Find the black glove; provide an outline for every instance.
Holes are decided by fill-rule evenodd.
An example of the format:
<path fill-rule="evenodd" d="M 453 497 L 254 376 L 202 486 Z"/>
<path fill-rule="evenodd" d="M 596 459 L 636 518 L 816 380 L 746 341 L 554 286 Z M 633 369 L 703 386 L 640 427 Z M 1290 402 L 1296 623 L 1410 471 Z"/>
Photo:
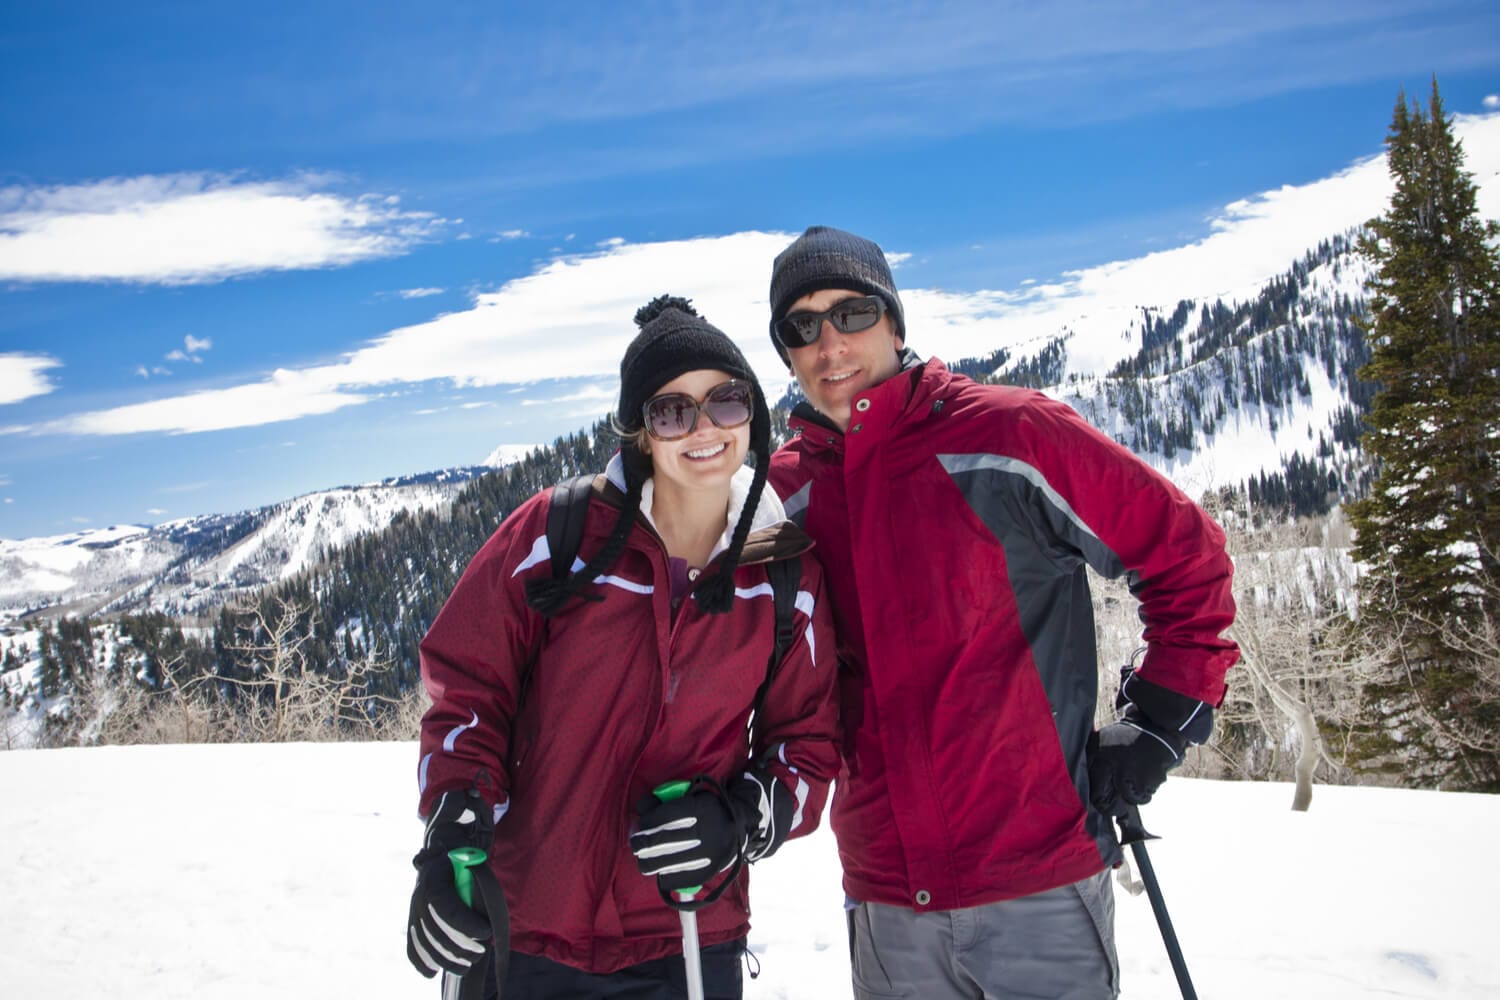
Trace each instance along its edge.
<path fill-rule="evenodd" d="M 791 798 L 771 775 L 751 769 L 724 789 L 709 779 L 696 779 L 686 796 L 665 803 L 654 797 L 641 801 L 639 830 L 628 839 L 642 875 L 655 875 L 664 893 L 705 884 L 711 877 L 733 866 L 738 861 L 756 861 L 773 853 L 785 839 L 794 810 Z"/>
<path fill-rule="evenodd" d="M 1206 741 L 1212 730 L 1212 710 L 1207 704 L 1138 678 L 1127 667 L 1116 704 L 1125 709 L 1121 719 L 1091 735 L 1087 754 L 1091 803 L 1105 815 L 1123 816 L 1130 807 L 1147 803 L 1171 770 L 1180 764 L 1189 745 Z"/>
<path fill-rule="evenodd" d="M 462 976 L 486 956 L 492 934 L 488 919 L 465 904 L 458 895 L 448 851 L 458 847 L 476 847 L 488 852 L 494 838 L 491 811 L 475 790 L 444 792 L 439 798 L 427 824 L 422 850 L 412 859 L 418 873 L 409 911 L 407 939 L 407 957 L 420 974 L 430 978 L 445 970 Z"/>

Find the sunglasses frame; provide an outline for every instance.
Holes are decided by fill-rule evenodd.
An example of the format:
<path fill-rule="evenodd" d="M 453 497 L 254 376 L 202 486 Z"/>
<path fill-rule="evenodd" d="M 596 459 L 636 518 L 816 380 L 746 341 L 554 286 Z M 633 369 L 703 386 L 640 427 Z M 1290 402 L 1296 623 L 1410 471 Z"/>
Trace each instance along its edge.
<path fill-rule="evenodd" d="M 777 342 L 786 349 L 797 349 L 814 345 L 821 335 L 822 324 L 826 319 L 839 333 L 847 335 L 861 333 L 874 328 L 887 313 L 888 307 L 884 299 L 877 295 L 864 295 L 841 300 L 822 312 L 803 312 L 791 313 L 777 321 L 773 328 Z M 876 306 L 875 318 L 869 325 L 855 329 L 846 329 L 844 324 L 834 319 L 834 314 L 840 310 L 848 308 L 852 303 L 874 302 Z M 798 343 L 789 343 L 783 332 L 783 325 L 789 325 L 794 331 L 800 323 L 814 321 L 813 337 Z"/>
<path fill-rule="evenodd" d="M 665 442 L 677 441 L 690 436 L 697 429 L 699 417 L 706 416 L 713 425 L 721 429 L 733 429 L 749 423 L 753 420 L 755 408 L 755 388 L 752 383 L 741 379 L 731 379 L 711 387 L 700 401 L 683 392 L 664 393 L 650 398 L 642 406 L 642 415 L 645 432 L 654 440 Z M 673 436 L 662 436 L 654 430 L 650 409 L 661 400 L 678 398 L 685 400 L 693 407 L 693 420 L 685 432 Z M 713 395 L 727 388 L 742 387 L 747 394 L 746 411 L 746 419 L 728 425 L 720 423 L 706 408 Z"/>

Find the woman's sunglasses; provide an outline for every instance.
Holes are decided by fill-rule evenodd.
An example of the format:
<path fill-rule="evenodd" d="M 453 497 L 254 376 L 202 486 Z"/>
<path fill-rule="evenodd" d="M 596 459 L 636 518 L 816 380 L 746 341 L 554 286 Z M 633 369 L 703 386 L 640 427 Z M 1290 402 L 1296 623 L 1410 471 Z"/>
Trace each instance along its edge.
<path fill-rule="evenodd" d="M 731 380 L 715 386 L 699 401 L 684 393 L 667 393 L 650 398 L 643 406 L 644 425 L 649 435 L 658 441 L 671 441 L 685 437 L 695 430 L 700 412 L 721 429 L 731 429 L 747 423 L 752 417 L 754 389 L 750 382 Z"/>
<path fill-rule="evenodd" d="M 827 319 L 840 333 L 849 334 L 865 331 L 875 326 L 886 311 L 886 304 L 882 298 L 873 295 L 842 300 L 824 312 L 800 312 L 788 315 L 775 323 L 774 330 L 777 339 L 784 348 L 799 348 L 809 346 L 817 342 L 820 336 L 822 323 Z"/>

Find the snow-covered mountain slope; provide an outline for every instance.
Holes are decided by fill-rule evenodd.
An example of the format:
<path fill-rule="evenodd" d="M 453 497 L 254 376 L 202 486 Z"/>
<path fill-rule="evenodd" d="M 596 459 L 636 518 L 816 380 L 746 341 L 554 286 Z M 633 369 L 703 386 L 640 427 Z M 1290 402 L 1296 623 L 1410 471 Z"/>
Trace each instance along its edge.
<path fill-rule="evenodd" d="M 211 610 L 235 594 L 287 578 L 315 563 L 322 553 L 385 526 L 401 511 L 430 509 L 450 502 L 463 485 L 489 468 L 479 465 L 312 493 L 266 507 L 233 514 L 203 516 L 170 521 L 154 527 L 125 526 L 16 541 L 0 539 L 0 619 L 43 607 L 76 612 L 157 610 L 178 616 Z"/>
<path fill-rule="evenodd" d="M 1313 463 L 1334 474 L 1333 493 L 1346 492 L 1362 472 L 1358 422 L 1372 387 L 1360 384 L 1355 374 L 1368 358 L 1363 332 L 1356 324 L 1363 310 L 1368 264 L 1343 237 L 1315 250 L 1249 298 L 1235 302 L 1182 299 L 1173 310 L 1142 309 L 1122 336 L 1142 346 L 1107 374 L 1071 375 L 1045 388 L 1143 457 L 1195 496 L 1265 474 L 1284 474 L 1291 463 Z M 1055 341 L 1054 371 L 1066 367 L 1070 338 Z"/>

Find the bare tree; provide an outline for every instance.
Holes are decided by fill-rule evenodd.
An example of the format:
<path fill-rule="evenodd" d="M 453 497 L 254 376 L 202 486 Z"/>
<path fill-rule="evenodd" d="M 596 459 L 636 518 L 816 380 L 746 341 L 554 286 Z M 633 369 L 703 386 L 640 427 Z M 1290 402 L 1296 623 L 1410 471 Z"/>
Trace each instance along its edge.
<path fill-rule="evenodd" d="M 1235 563 L 1236 622 L 1227 634 L 1241 647 L 1242 660 L 1229 674 L 1226 698 L 1215 714 L 1215 735 L 1206 747 L 1190 749 L 1183 774 L 1294 781 L 1293 810 L 1306 810 L 1311 802 L 1313 780 L 1320 766 L 1335 780 L 1349 781 L 1349 770 L 1325 746 L 1324 729 L 1353 729 L 1358 704 L 1359 664 L 1351 661 L 1339 639 L 1346 614 L 1342 596 L 1352 590 L 1352 571 L 1341 521 L 1337 516 L 1251 530 L 1246 511 L 1210 510 L 1225 528 L 1228 550 Z M 1112 716 L 1113 694 L 1118 685 L 1117 665 L 1128 662 L 1140 640 L 1136 601 L 1121 584 L 1111 583 L 1094 589 L 1101 654 L 1101 709 Z"/>
<path fill-rule="evenodd" d="M 274 594 L 264 603 L 234 606 L 230 614 L 242 623 L 223 645 L 248 675 L 215 674 L 214 681 L 237 689 L 243 697 L 235 699 L 235 715 L 248 738 L 255 741 L 311 740 L 376 735 L 381 706 L 396 700 L 370 691 L 371 678 L 391 668 L 391 661 L 372 646 L 363 660 L 343 665 L 311 663 L 309 653 L 316 625 L 316 614 L 300 603 Z"/>

